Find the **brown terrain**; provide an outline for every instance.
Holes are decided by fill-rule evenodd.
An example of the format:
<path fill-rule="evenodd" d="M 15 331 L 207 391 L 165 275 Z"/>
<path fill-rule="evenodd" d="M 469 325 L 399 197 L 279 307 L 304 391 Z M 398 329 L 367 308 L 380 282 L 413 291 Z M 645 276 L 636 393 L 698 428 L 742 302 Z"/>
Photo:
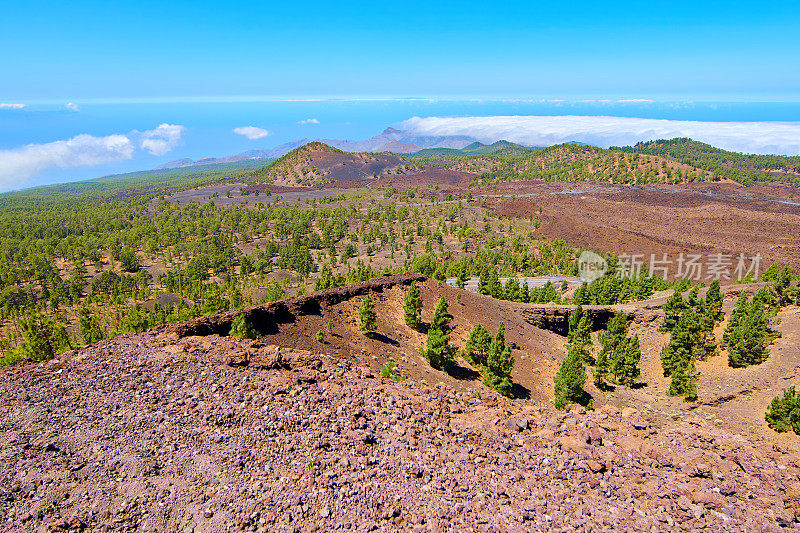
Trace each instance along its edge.
<path fill-rule="evenodd" d="M 589 310 L 600 322 L 616 310 L 626 311 L 642 341 L 644 387 L 603 392 L 593 388 L 594 412 L 574 406 L 563 413 L 552 409 L 552 376 L 564 353 L 564 337 L 558 334 L 572 307 L 507 303 L 449 287 L 416 275 L 392 276 L 106 340 L 47 361 L 3 369 L 0 480 L 0 515 L 6 531 L 326 531 L 335 529 L 449 531 L 779 531 L 800 521 L 799 437 L 774 433 L 763 424 L 763 413 L 772 396 L 796 380 L 800 316 L 793 306 L 780 313 L 782 337 L 773 343 L 769 361 L 753 368 L 729 370 L 722 354 L 700 364 L 699 402 L 691 403 L 668 397 L 657 354 L 665 336 L 657 331 L 666 293 L 640 303 Z M 481 323 L 493 331 L 502 320 L 517 363 L 512 376 L 519 399 L 502 399 L 481 384 L 476 372 L 462 359 L 452 376 L 430 368 L 418 353 L 425 336 L 404 326 L 401 298 L 412 279 L 421 283 L 426 321 L 438 297 L 445 296 L 454 319 L 453 344 L 460 347 L 474 324 Z M 377 334 L 368 339 L 357 330 L 357 308 L 367 293 L 376 298 Z M 259 334 L 255 341 L 226 336 L 235 314 L 247 313 Z M 395 375 L 408 377 L 402 384 L 376 376 L 389 359 L 399 364 Z M 741 291 L 754 292 L 760 284 L 726 287 L 725 311 Z M 321 329 L 325 345 L 313 338 Z"/>
<path fill-rule="evenodd" d="M 758 254 L 761 258 L 761 272 L 774 262 L 791 264 L 794 269 L 800 268 L 800 196 L 796 197 L 797 189 L 781 184 L 767 184 L 745 187 L 732 183 L 696 183 L 640 186 L 590 182 L 548 183 L 541 181 L 504 182 L 490 187 L 478 188 L 468 186 L 479 175 L 445 169 L 427 168 L 422 171 L 343 180 L 326 184 L 324 188 L 275 186 L 260 184 L 264 189 L 275 188 L 273 196 L 240 195 L 239 184 L 215 185 L 179 192 L 168 199 L 182 203 L 196 201 L 202 204 L 212 200 L 218 205 L 243 205 L 254 208 L 258 203 L 280 200 L 283 205 L 307 206 L 307 200 L 334 196 L 340 192 L 363 194 L 392 185 L 400 190 L 425 188 L 416 198 L 420 205 L 430 205 L 431 200 L 445 202 L 448 196 L 459 198 L 472 197 L 475 204 L 486 201 L 486 206 L 495 217 L 536 219 L 542 222 L 535 236 L 564 239 L 569 245 L 621 254 L 640 254 L 648 264 L 653 253 L 660 260 L 665 253 L 673 263 L 673 272 L 679 254 L 701 254 L 704 262 L 709 255 L 721 253 L 735 258 L 744 253 L 748 259 Z M 220 196 L 210 198 L 215 191 Z M 229 190 L 232 197 L 224 197 Z"/>
<path fill-rule="evenodd" d="M 601 185 L 581 183 L 555 184 L 510 182 L 497 187 L 492 207 L 501 216 L 534 216 L 542 220 L 541 232 L 546 236 L 562 238 L 570 244 L 618 253 L 644 254 L 648 261 L 652 252 L 659 258 L 664 252 L 674 258 L 678 253 L 724 253 L 736 256 L 742 252 L 750 256 L 760 253 L 766 266 L 773 262 L 790 263 L 796 268 L 800 267 L 800 241 L 797 236 L 800 225 L 800 203 L 790 196 L 792 189 L 779 185 L 746 187 L 728 183 L 702 183 L 650 186 Z"/>
<path fill-rule="evenodd" d="M 565 326 L 573 307 L 506 302 L 450 287 L 416 274 L 386 277 L 106 340 L 62 355 L 53 361 L 3 368 L 0 395 L 5 415 L 0 422 L 0 522 L 8 531 L 326 531 L 330 530 L 511 531 L 776 531 L 800 526 L 800 436 L 772 432 L 763 419 L 771 398 L 800 379 L 800 309 L 789 305 L 775 318 L 780 337 L 771 344 L 769 360 L 760 365 L 732 370 L 724 352 L 699 363 L 698 402 L 666 396 L 669 381 L 661 371 L 660 351 L 669 336 L 658 331 L 669 290 L 640 303 L 588 308 L 599 330 L 616 311 L 626 312 L 642 344 L 641 387 L 600 390 L 586 380 L 594 411 L 573 406 L 564 413 L 553 410 L 553 378 L 565 353 Z M 378 202 L 404 202 L 384 189 L 414 190 L 411 207 L 464 203 L 457 224 L 489 225 L 489 232 L 523 228 L 532 238 L 551 237 L 594 250 L 677 259 L 678 254 L 762 255 L 761 272 L 773 261 L 800 268 L 800 209 L 792 186 L 697 182 L 672 185 L 623 185 L 606 182 L 517 181 L 477 186 L 481 173 L 493 170 L 493 159 L 473 158 L 454 165 L 435 160 L 421 168 L 393 154 L 351 154 L 312 144 L 283 158 L 264 182 L 216 184 L 175 193 L 168 200 L 255 208 L 259 203 L 307 207 L 321 201 L 367 209 Z M 463 347 L 471 329 L 481 323 L 493 333 L 503 322 L 516 359 L 514 400 L 501 398 L 483 385 L 479 373 L 460 357 L 450 375 L 431 368 L 419 353 L 426 335 L 404 325 L 402 301 L 410 281 L 421 284 L 425 323 L 442 295 L 454 317 L 453 345 Z M 368 254 L 360 242 L 357 256 L 339 266 L 343 270 L 362 259 L 374 268 L 400 268 L 403 259 L 384 249 Z M 376 300 L 377 333 L 368 338 L 358 330 L 358 307 L 367 293 Z M 256 341 L 228 337 L 232 320 L 244 312 L 258 329 Z M 741 292 L 753 293 L 764 284 L 738 284 L 723 278 L 726 316 Z M 589 149 L 547 153 L 530 164 L 547 164 L 547 157 L 584 161 L 595 156 Z M 460 254 L 460 242 L 445 234 L 442 248 Z M 664 172 L 659 158 L 645 157 L 645 170 Z M 392 380 L 378 377 L 387 362 L 397 363 Z M 289 270 L 274 270 L 271 279 L 297 279 Z M 260 247 L 258 239 L 238 244 L 246 254 Z M 153 260 L 144 264 L 155 276 L 167 267 Z M 675 172 L 696 172 L 670 162 Z M 417 241 L 412 251 L 422 253 L 424 243 Z M 180 296 L 161 294 L 165 304 Z"/>
<path fill-rule="evenodd" d="M 405 172 L 406 161 L 403 157 L 390 153 L 356 153 L 344 152 L 318 142 L 312 142 L 284 156 L 265 169 L 263 176 L 259 174 L 259 179 L 278 185 L 289 186 L 299 186 L 320 185 L 332 182 L 374 178 L 380 175 Z"/>

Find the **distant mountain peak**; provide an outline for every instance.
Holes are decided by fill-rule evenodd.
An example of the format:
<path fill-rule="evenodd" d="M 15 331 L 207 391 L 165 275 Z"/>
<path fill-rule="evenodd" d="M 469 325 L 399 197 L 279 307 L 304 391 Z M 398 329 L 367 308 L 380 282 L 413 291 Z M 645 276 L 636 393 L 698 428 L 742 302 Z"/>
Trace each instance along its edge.
<path fill-rule="evenodd" d="M 480 148 L 487 146 L 486 145 L 478 141 L 476 141 L 464 147 L 463 150 L 472 150 Z"/>

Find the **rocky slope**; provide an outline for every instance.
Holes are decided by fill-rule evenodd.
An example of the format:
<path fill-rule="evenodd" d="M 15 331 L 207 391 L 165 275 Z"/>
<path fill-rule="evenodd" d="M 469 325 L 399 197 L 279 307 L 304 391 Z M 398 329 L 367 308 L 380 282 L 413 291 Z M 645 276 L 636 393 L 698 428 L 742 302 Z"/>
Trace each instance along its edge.
<path fill-rule="evenodd" d="M 486 394 L 481 398 L 443 385 L 432 387 L 378 378 L 369 370 L 327 356 L 212 335 L 180 338 L 174 333 L 145 332 L 108 340 L 49 362 L 5 369 L 0 387 L 4 416 L 0 425 L 0 517 L 5 531 L 325 531 L 329 530 L 490 531 L 777 531 L 794 525 L 800 502 L 796 456 L 753 436 L 728 433 L 699 419 L 655 425 L 633 410 L 607 406 L 593 413 L 577 408 L 564 413 Z"/>

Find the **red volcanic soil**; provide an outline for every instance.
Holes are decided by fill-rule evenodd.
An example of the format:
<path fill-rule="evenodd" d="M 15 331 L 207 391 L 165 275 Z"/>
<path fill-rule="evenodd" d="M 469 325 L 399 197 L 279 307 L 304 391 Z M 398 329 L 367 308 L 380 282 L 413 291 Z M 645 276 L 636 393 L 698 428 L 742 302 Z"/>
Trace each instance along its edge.
<path fill-rule="evenodd" d="M 261 192 L 282 193 L 286 193 L 299 192 L 311 190 L 311 187 L 293 187 L 262 183 L 254 183 L 244 187 L 244 194 L 251 194 L 257 191 Z"/>
<path fill-rule="evenodd" d="M 447 187 L 456 188 L 466 188 L 472 180 L 476 178 L 478 174 L 435 168 L 428 168 L 420 172 L 413 174 L 399 174 L 383 175 L 376 179 L 375 177 L 342 180 L 322 185 L 326 188 L 358 188 L 368 186 L 375 188 L 392 186 L 403 189 L 424 185 L 436 184 Z"/>
<path fill-rule="evenodd" d="M 106 340 L 62 355 L 57 359 L 0 369 L 0 398 L 4 415 L 0 428 L 0 513 L 5 532 L 118 531 L 462 531 L 783 531 L 800 523 L 799 455 L 794 435 L 769 438 L 752 430 L 753 417 L 762 415 L 771 393 L 746 370 L 701 368 L 720 383 L 712 389 L 701 384 L 702 405 L 666 397 L 663 383 L 652 380 L 639 390 L 608 393 L 608 403 L 595 391 L 595 412 L 576 406 L 557 413 L 533 385 L 538 379 L 552 391 L 552 369 L 563 355 L 563 338 L 525 322 L 523 311 L 534 306 L 497 301 L 410 275 L 389 277 Z M 402 294 L 412 278 L 422 282 L 426 321 L 437 297 L 444 294 L 455 317 L 455 344 L 462 346 L 466 332 L 477 319 L 491 327 L 504 319 L 517 362 L 513 378 L 530 384 L 532 399 L 507 400 L 480 386 L 478 378 L 463 371 L 452 376 L 429 368 L 417 354 L 422 337 L 402 323 Z M 367 293 L 377 298 L 378 332 L 371 340 L 357 331 L 358 302 Z M 239 311 L 260 319 L 257 340 L 234 339 L 221 333 Z M 648 351 L 659 321 L 634 323 L 643 340 L 645 376 L 658 359 Z M 375 370 L 391 357 L 409 379 L 400 383 L 380 378 Z M 775 382 L 789 364 L 798 357 L 774 357 Z M 635 408 L 616 405 L 621 394 L 640 395 Z M 797 319 L 785 336 L 797 350 Z M 317 329 L 324 331 L 330 346 L 313 340 Z"/>
<path fill-rule="evenodd" d="M 364 178 L 369 178 L 376 174 L 382 173 L 385 169 L 396 167 L 404 161 L 401 157 L 393 154 L 357 154 L 323 151 L 308 151 L 311 165 L 323 173 L 326 179 L 337 181 L 343 181 Z"/>
<path fill-rule="evenodd" d="M 542 220 L 539 235 L 563 239 L 573 245 L 618 253 L 657 255 L 686 253 L 760 254 L 766 266 L 772 262 L 791 263 L 794 268 L 800 268 L 800 205 L 790 195 L 793 189 L 782 186 L 743 187 L 738 185 L 703 183 L 668 186 L 626 186 L 592 183 L 550 184 L 531 182 L 502 183 L 496 188 L 474 192 L 475 194 L 504 195 L 490 199 L 489 206 L 500 216 L 535 218 Z"/>
<path fill-rule="evenodd" d="M 328 189 L 347 189 L 362 188 L 375 181 L 374 178 L 360 178 L 356 179 L 350 179 L 331 182 L 322 184 L 319 188 Z"/>
<path fill-rule="evenodd" d="M 400 188 L 419 185 L 436 184 L 455 187 L 466 187 L 474 179 L 479 176 L 477 174 L 436 168 L 427 168 L 419 173 L 400 176 L 392 176 L 383 178 L 381 182 L 390 182 L 395 186 Z"/>

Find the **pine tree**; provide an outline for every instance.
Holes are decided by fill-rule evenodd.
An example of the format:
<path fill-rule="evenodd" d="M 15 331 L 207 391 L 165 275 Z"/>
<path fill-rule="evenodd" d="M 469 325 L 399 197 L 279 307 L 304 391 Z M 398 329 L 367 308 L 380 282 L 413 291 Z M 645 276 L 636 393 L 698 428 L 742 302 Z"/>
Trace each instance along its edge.
<path fill-rule="evenodd" d="M 497 271 L 494 267 L 487 267 L 481 274 L 479 278 L 479 293 L 482 294 L 491 296 L 495 298 L 500 298 L 502 294 L 503 288 L 500 283 Z"/>
<path fill-rule="evenodd" d="M 576 305 L 584 305 L 590 303 L 590 298 L 588 294 L 588 283 L 584 283 L 577 289 L 576 289 L 573 295 L 572 303 Z"/>
<path fill-rule="evenodd" d="M 485 368 L 483 374 L 483 380 L 486 385 L 494 389 L 504 396 L 510 396 L 512 392 L 513 386 L 510 379 L 510 375 L 515 363 L 515 359 L 511 355 L 511 348 L 506 344 L 504 339 L 505 325 L 501 323 L 496 334 L 493 338 L 488 349 Z"/>
<path fill-rule="evenodd" d="M 568 325 L 569 330 L 567 336 L 569 347 L 575 345 L 582 354 L 585 363 L 590 364 L 594 364 L 594 359 L 592 355 L 593 344 L 591 339 L 592 325 L 588 312 L 584 311 L 581 305 L 579 305 L 571 316 Z"/>
<path fill-rule="evenodd" d="M 453 317 L 448 312 L 447 304 L 443 296 L 441 297 L 435 309 L 428 331 L 426 345 L 422 350 L 422 355 L 434 369 L 449 371 L 452 367 L 454 363 L 453 354 L 453 350 L 449 343 L 451 330 L 450 323 Z"/>
<path fill-rule="evenodd" d="M 520 289 L 518 281 L 514 278 L 512 278 L 507 281 L 503 291 L 503 295 L 504 299 L 511 301 L 519 301 L 520 295 Z"/>
<path fill-rule="evenodd" d="M 521 302 L 526 303 L 530 302 L 530 294 L 529 287 L 527 281 L 521 284 L 519 300 Z"/>
<path fill-rule="evenodd" d="M 666 302 L 663 308 L 665 314 L 665 318 L 663 324 L 658 330 L 664 332 L 669 332 L 675 327 L 681 314 L 688 306 L 683 297 L 682 290 L 682 284 L 677 284 L 673 293 Z"/>
<path fill-rule="evenodd" d="M 702 334 L 702 324 L 700 318 L 694 309 L 690 307 L 683 312 L 671 333 L 669 342 L 662 350 L 661 358 L 664 375 L 673 377 L 667 395 L 676 396 L 684 396 L 687 401 L 693 400 L 697 398 L 696 388 L 697 374 L 695 370 L 695 359 L 703 353 Z"/>
<path fill-rule="evenodd" d="M 672 371 L 672 380 L 667 394 L 670 396 L 683 396 L 686 401 L 693 401 L 697 399 L 696 385 L 697 377 L 693 358 L 685 358 L 677 361 Z"/>
<path fill-rule="evenodd" d="M 767 348 L 768 336 L 768 323 L 763 310 L 760 306 L 752 305 L 746 316 L 740 318 L 740 322 L 729 338 L 729 366 L 734 367 L 743 367 L 763 363 L 768 357 L 770 352 Z"/>
<path fill-rule="evenodd" d="M 481 367 L 486 365 L 486 359 L 490 344 L 492 340 L 491 336 L 483 325 L 478 324 L 472 330 L 465 346 L 464 353 L 466 359 L 476 366 Z"/>
<path fill-rule="evenodd" d="M 771 428 L 778 432 L 785 432 L 793 429 L 800 434 L 800 427 L 792 423 L 797 417 L 798 408 L 800 408 L 800 395 L 797 394 L 793 386 L 783 391 L 783 396 L 776 396 L 772 401 L 765 414 L 765 418 Z"/>
<path fill-rule="evenodd" d="M 776 278 L 773 284 L 773 289 L 777 296 L 777 301 L 778 305 L 783 306 L 789 304 L 792 298 L 791 297 L 790 286 L 792 275 L 791 269 L 789 265 L 787 265 L 776 274 Z"/>
<path fill-rule="evenodd" d="M 53 341 L 57 351 L 62 350 L 68 350 L 73 348 L 70 336 L 66 329 L 65 325 L 59 322 L 54 329 Z"/>
<path fill-rule="evenodd" d="M 700 286 L 696 284 L 689 292 L 687 296 L 686 303 L 687 306 L 692 309 L 699 315 L 703 312 L 703 306 L 704 302 L 699 297 L 699 292 Z"/>
<path fill-rule="evenodd" d="M 560 296 L 553 285 L 549 280 L 542 288 L 541 293 L 541 303 L 545 303 L 554 302 L 558 303 L 562 300 Z"/>
<path fill-rule="evenodd" d="M 359 328 L 361 332 L 368 336 L 369 336 L 376 330 L 376 315 L 374 309 L 374 301 L 370 295 L 367 295 L 362 301 L 359 311 Z"/>
<path fill-rule="evenodd" d="M 627 338 L 617 346 L 617 351 L 619 355 L 615 358 L 612 370 L 618 382 L 623 385 L 630 388 L 634 386 L 640 376 L 640 370 L 638 366 L 642 355 L 638 336 L 634 335 L 633 337 Z"/>
<path fill-rule="evenodd" d="M 627 334 L 627 318 L 624 312 L 618 312 L 609 323 L 605 332 L 600 335 L 600 342 L 602 347 L 596 358 L 594 372 L 594 378 L 597 385 L 602 384 L 609 372 L 616 358 L 617 347 L 625 338 Z"/>
<path fill-rule="evenodd" d="M 25 318 L 20 319 L 19 326 L 23 337 L 23 341 L 20 347 L 20 351 L 25 358 L 36 361 L 40 361 L 50 359 L 55 355 L 55 347 L 53 326 L 53 322 L 47 317 L 39 313 L 37 313 Z"/>
<path fill-rule="evenodd" d="M 466 268 L 463 262 L 458 271 L 456 281 L 457 287 L 463 289 L 465 285 L 469 278 L 468 277 Z"/>
<path fill-rule="evenodd" d="M 731 344 L 731 337 L 737 334 L 737 329 L 742 318 L 748 314 L 750 307 L 747 295 L 743 293 L 739 297 L 731 314 L 727 325 L 723 335 L 723 344 L 729 347 Z"/>
<path fill-rule="evenodd" d="M 79 327 L 81 336 L 85 344 L 92 344 L 101 340 L 104 338 L 104 334 L 100 326 L 99 321 L 96 316 L 93 315 L 85 308 L 81 310 L 79 322 Z"/>
<path fill-rule="evenodd" d="M 671 334 L 669 343 L 662 350 L 661 357 L 664 376 L 671 376 L 677 367 L 684 364 L 687 361 L 693 361 L 697 355 L 698 351 L 698 337 L 699 323 L 697 315 L 692 309 L 687 309 L 680 317 Z"/>
<path fill-rule="evenodd" d="M 719 322 L 724 316 L 722 312 L 723 298 L 720 289 L 720 284 L 719 280 L 713 280 L 706 293 L 705 302 L 705 311 L 715 322 Z"/>
<path fill-rule="evenodd" d="M 577 345 L 573 343 L 570 347 L 567 355 L 562 362 L 558 371 L 554 377 L 554 383 L 555 405 L 557 409 L 563 410 L 565 406 L 571 403 L 587 404 L 588 400 L 587 395 L 583 388 L 586 380 L 585 366 L 583 362 L 584 358 L 583 354 Z"/>
<path fill-rule="evenodd" d="M 421 313 L 423 304 L 420 290 L 416 283 L 417 282 L 412 282 L 408 290 L 404 299 L 404 304 L 403 308 L 404 312 L 404 319 L 406 324 L 413 329 L 419 328 L 421 317 Z"/>
<path fill-rule="evenodd" d="M 241 313 L 235 317 L 232 322 L 229 334 L 231 336 L 249 339 L 255 339 L 257 336 L 257 332 L 250 319 L 243 313 Z"/>

